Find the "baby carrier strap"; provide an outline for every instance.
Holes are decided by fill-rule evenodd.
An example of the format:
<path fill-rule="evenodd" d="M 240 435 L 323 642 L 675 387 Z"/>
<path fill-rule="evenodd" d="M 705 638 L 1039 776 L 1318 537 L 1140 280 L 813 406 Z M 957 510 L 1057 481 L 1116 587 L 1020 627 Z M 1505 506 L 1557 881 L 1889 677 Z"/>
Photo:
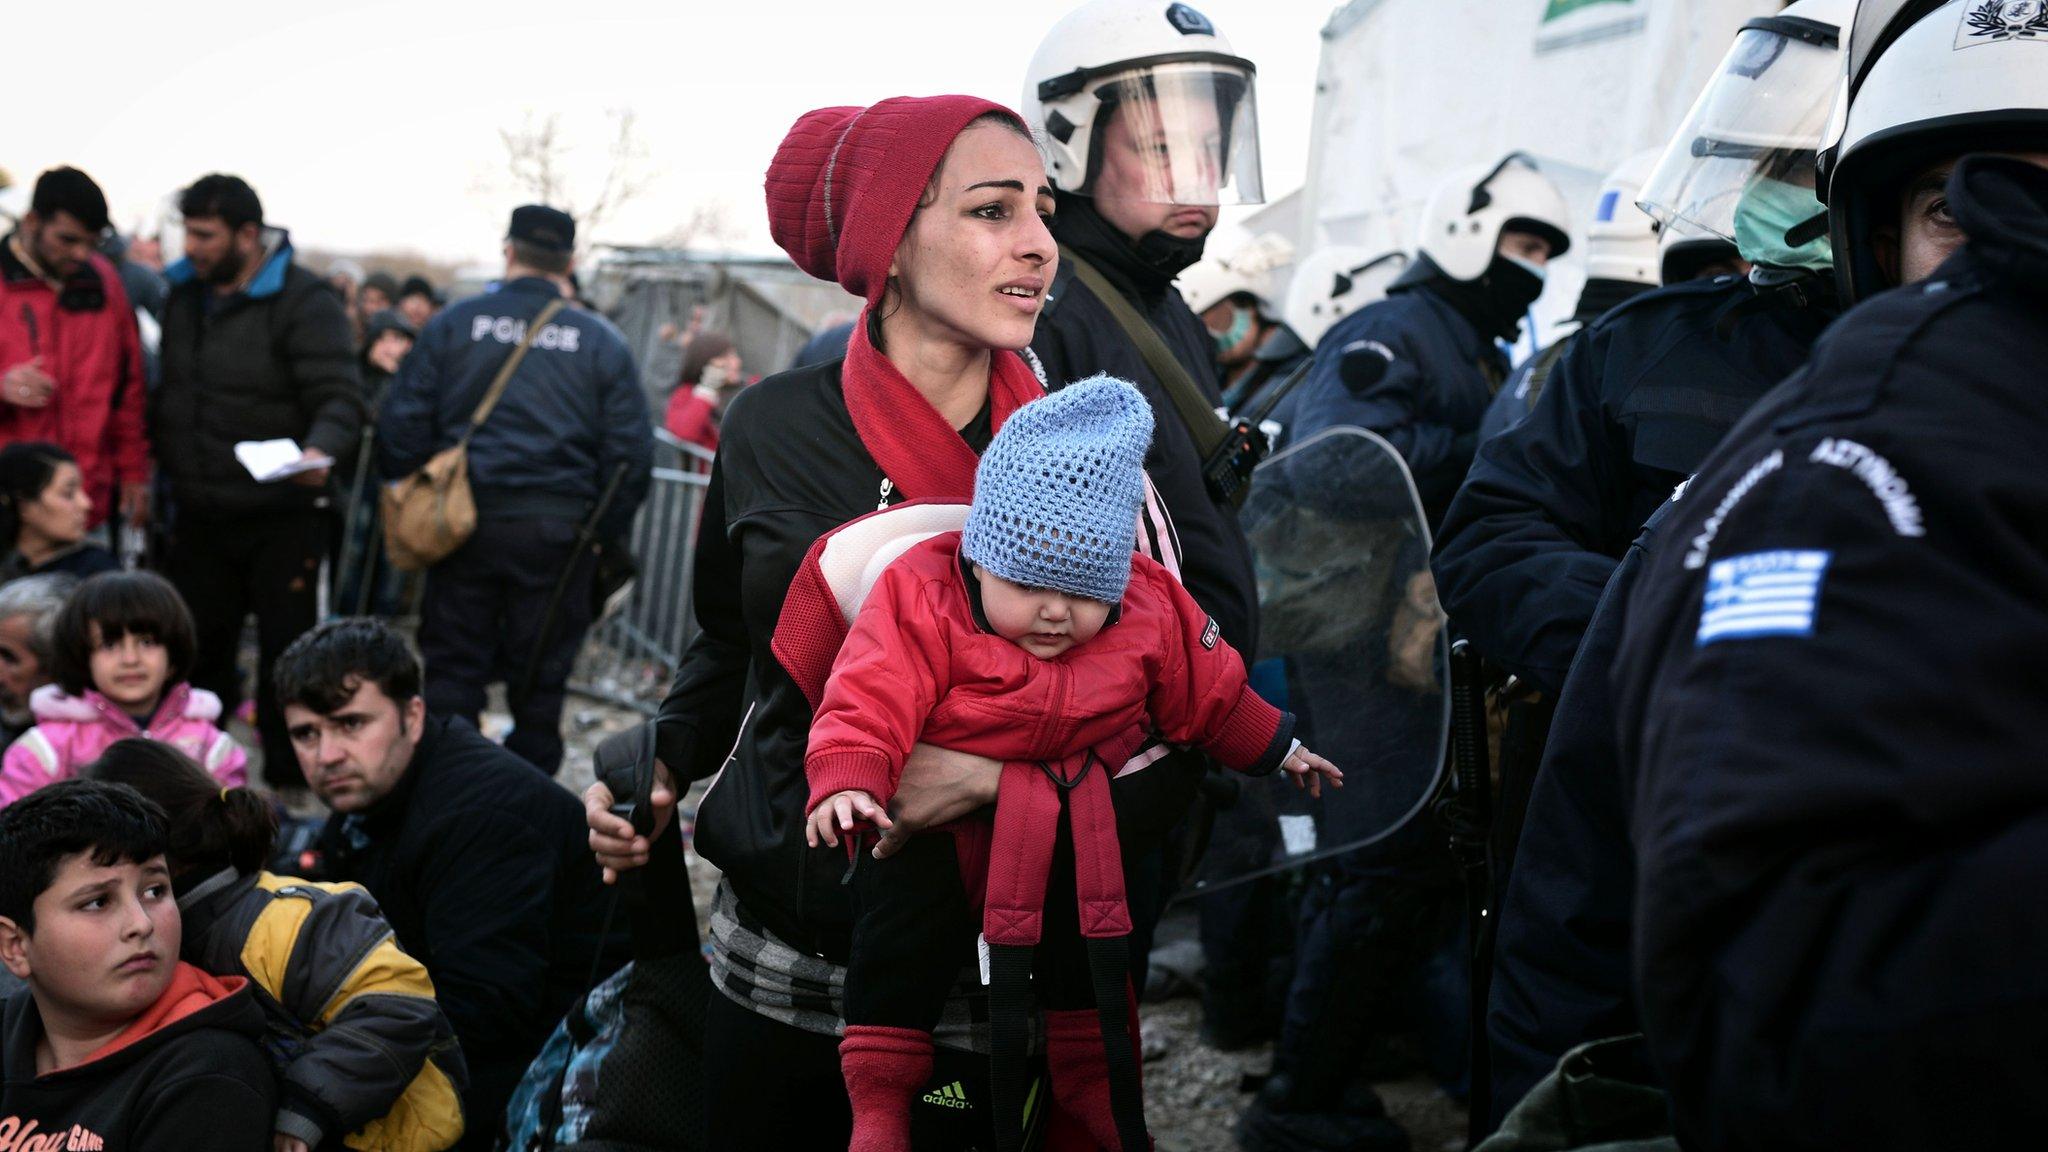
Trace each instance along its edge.
<path fill-rule="evenodd" d="M 1149 1147 L 1143 1116 L 1142 1094 L 1130 1025 L 1132 1008 L 1128 939 L 1131 928 L 1107 769 L 1093 751 L 1059 764 L 1013 762 L 1003 765 L 990 858 L 1006 862 L 1004 869 L 991 869 L 984 908 L 984 933 L 989 949 L 992 1102 L 999 1150 L 1014 1152 L 1022 1146 L 1031 1012 L 1030 976 L 1033 951 L 1042 936 L 1049 873 L 1061 815 L 1067 815 L 1075 851 L 1076 901 L 1104 1043 L 1112 1107 L 1124 1152 L 1142 1152 Z"/>

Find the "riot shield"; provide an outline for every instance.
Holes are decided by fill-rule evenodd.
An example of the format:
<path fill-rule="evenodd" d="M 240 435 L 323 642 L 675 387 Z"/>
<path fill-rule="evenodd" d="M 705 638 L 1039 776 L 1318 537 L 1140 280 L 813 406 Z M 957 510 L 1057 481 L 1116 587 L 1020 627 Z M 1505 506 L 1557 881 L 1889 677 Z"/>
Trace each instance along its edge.
<path fill-rule="evenodd" d="M 1254 555 L 1261 614 L 1260 648 L 1251 670 L 1254 689 L 1297 718 L 1296 735 L 1306 746 L 1332 760 L 1345 774 L 1344 788 L 1325 788 L 1319 799 L 1297 789 L 1287 775 L 1213 782 L 1207 802 L 1215 807 L 1215 832 L 1183 891 L 1190 896 L 1382 843 L 1429 818 L 1427 808 L 1442 783 L 1449 726 L 1448 645 L 1429 567 L 1431 536 L 1411 475 L 1395 448 L 1369 430 L 1329 428 L 1272 456 L 1256 470 L 1240 518 Z"/>

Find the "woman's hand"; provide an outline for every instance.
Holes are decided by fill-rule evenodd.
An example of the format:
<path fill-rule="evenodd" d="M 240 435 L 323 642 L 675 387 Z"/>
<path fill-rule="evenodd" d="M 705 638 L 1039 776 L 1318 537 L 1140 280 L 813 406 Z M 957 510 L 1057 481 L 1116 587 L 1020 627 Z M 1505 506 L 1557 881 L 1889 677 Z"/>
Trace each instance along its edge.
<path fill-rule="evenodd" d="M 1282 770 L 1293 776 L 1297 788 L 1305 788 L 1312 796 L 1320 797 L 1322 780 L 1327 777 L 1334 786 L 1342 787 L 1343 775 L 1332 763 L 1304 747 L 1296 747 L 1281 764 Z"/>
<path fill-rule="evenodd" d="M 602 868 L 605 884 L 614 884 L 621 872 L 642 866 L 647 862 L 651 841 L 663 833 L 674 813 L 677 797 L 673 776 L 666 765 L 656 760 L 654 783 L 650 796 L 654 819 L 652 836 L 635 836 L 631 822 L 611 811 L 615 799 L 609 787 L 601 781 L 592 784 L 583 794 L 590 846 Z"/>
<path fill-rule="evenodd" d="M 814 848 L 822 843 L 836 848 L 839 843 L 838 832 L 851 832 L 857 820 L 866 820 L 885 833 L 893 823 L 880 803 L 869 793 L 859 790 L 842 790 L 827 797 L 814 808 L 806 822 L 807 843 Z"/>
<path fill-rule="evenodd" d="M 893 855 L 915 833 L 959 818 L 996 801 L 1002 762 L 918 743 L 905 763 L 901 780 L 889 807 L 894 822 L 884 829 L 873 854 L 878 860 Z"/>

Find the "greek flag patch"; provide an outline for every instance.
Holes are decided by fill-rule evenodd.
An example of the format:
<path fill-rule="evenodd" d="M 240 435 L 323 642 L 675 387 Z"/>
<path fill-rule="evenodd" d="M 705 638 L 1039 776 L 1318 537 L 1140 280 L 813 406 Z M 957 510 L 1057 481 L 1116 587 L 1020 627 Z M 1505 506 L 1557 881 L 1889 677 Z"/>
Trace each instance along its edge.
<path fill-rule="evenodd" d="M 1696 642 L 1700 647 L 1721 640 L 1770 636 L 1811 636 L 1823 578 L 1833 554 L 1820 550 L 1780 550 L 1741 555 L 1711 563 Z"/>

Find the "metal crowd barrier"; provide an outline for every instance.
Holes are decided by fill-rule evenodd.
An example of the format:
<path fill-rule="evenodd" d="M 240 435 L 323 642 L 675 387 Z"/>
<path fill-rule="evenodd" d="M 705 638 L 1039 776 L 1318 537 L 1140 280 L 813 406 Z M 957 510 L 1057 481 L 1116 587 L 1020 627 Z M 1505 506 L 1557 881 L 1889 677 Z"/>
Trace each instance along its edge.
<path fill-rule="evenodd" d="M 577 693 L 652 715 L 667 691 L 679 656 L 697 630 L 691 592 L 697 528 L 709 479 L 710 453 L 657 428 L 655 462 L 649 494 L 637 515 L 631 533 L 631 550 L 639 565 L 639 574 L 623 604 L 592 627 L 580 650 L 568 686 Z"/>

